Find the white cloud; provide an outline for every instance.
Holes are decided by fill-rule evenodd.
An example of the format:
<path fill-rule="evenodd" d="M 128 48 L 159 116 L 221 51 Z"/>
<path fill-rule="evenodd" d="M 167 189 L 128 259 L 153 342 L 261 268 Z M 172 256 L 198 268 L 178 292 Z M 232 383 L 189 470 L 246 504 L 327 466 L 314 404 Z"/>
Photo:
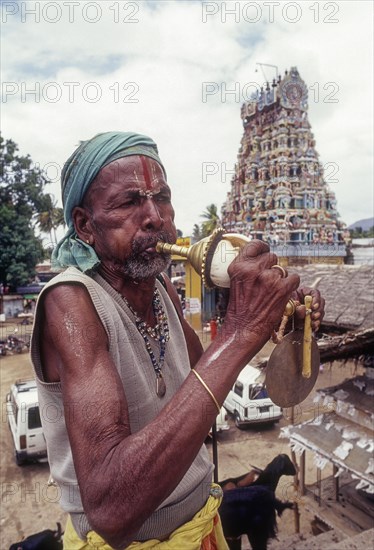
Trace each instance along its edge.
<path fill-rule="evenodd" d="M 50 22 L 56 15 L 55 2 L 30 2 L 26 5 L 40 11 L 40 22 L 31 14 L 21 14 L 21 3 L 4 2 L 2 8 L 9 12 L 18 7 L 18 13 L 8 16 L 3 25 L 3 82 L 16 82 L 18 92 L 2 99 L 3 135 L 17 141 L 22 153 L 28 153 L 43 166 L 47 163 L 63 163 L 80 139 L 86 139 L 98 132 L 115 129 L 139 131 L 151 135 L 157 142 L 172 185 L 177 224 L 187 235 L 207 205 L 215 201 L 220 207 L 230 187 L 230 175 L 222 172 L 222 165 L 230 171 L 235 163 L 242 133 L 240 110 L 246 83 L 263 84 L 262 70 L 255 72 L 256 62 L 277 65 L 281 74 L 295 64 L 309 88 L 309 116 L 321 161 L 337 163 L 338 171 L 331 186 L 336 192 L 340 214 L 347 223 L 373 215 L 372 200 L 372 51 L 370 45 L 372 30 L 372 2 L 318 2 L 306 2 L 274 2 L 274 23 L 269 22 L 269 2 L 206 2 L 203 8 L 199 2 L 80 2 L 74 13 L 74 22 L 69 23 L 69 2 L 61 2 L 61 20 L 55 23 Z M 217 94 L 202 98 L 203 83 L 216 82 Z M 217 163 L 218 173 L 202 179 L 204 163 Z M 20 93 L 36 85 L 40 86 L 40 97 Z M 76 82 L 73 101 L 69 101 L 68 82 Z M 238 20 L 224 11 L 238 4 Z M 222 95 L 225 86 L 240 92 L 239 98 L 232 94 Z M 100 7 L 102 17 L 95 23 L 88 22 Z M 202 21 L 202 14 L 207 8 L 218 12 Z M 114 22 L 117 17 L 140 20 L 136 23 Z M 274 70 L 263 66 L 267 78 L 273 78 Z M 52 103 L 53 94 L 60 92 L 61 100 Z M 53 192 L 59 197 L 59 184 L 53 183 Z M 96 92 L 102 93 L 97 102 L 90 102 Z M 298 13 L 300 20 L 291 23 Z"/>

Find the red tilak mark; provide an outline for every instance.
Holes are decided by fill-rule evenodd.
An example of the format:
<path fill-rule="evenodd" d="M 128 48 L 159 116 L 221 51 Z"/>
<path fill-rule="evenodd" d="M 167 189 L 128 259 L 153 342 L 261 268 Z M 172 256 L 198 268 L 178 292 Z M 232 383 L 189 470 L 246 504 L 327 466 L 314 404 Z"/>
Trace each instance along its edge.
<path fill-rule="evenodd" d="M 145 156 L 140 156 L 140 158 L 143 170 L 144 178 L 145 178 L 146 188 L 148 191 L 152 190 L 152 183 L 151 176 L 148 165 L 148 158 L 144 157 Z"/>

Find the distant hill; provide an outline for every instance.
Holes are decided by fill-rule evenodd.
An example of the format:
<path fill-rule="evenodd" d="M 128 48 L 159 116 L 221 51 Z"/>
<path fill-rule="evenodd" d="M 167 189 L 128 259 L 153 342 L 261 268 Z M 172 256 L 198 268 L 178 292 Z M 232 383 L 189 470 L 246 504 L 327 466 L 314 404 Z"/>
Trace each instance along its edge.
<path fill-rule="evenodd" d="M 367 231 L 371 229 L 374 225 L 374 217 L 370 217 L 372 218 L 363 219 L 356 222 L 352 224 L 347 228 L 350 229 L 355 229 L 359 227 L 361 227 L 363 231 Z"/>

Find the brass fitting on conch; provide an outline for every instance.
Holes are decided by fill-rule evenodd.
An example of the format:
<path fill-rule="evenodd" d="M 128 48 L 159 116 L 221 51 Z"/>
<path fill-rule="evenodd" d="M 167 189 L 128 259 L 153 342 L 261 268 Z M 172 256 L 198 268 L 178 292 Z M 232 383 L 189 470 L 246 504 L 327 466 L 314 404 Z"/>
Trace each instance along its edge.
<path fill-rule="evenodd" d="M 291 317 L 295 313 L 296 309 L 296 302 L 292 299 L 291 299 L 287 302 L 286 307 L 284 313 L 287 317 Z"/>

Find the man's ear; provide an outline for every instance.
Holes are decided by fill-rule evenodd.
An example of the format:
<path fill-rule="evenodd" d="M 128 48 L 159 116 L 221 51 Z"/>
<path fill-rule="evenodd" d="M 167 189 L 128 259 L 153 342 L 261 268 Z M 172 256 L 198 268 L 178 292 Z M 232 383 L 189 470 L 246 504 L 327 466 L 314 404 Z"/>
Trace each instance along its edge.
<path fill-rule="evenodd" d="M 88 244 L 93 245 L 94 243 L 94 239 L 92 229 L 91 217 L 88 212 L 86 208 L 82 207 L 74 207 L 72 214 L 75 230 L 77 234 L 80 239 Z"/>

